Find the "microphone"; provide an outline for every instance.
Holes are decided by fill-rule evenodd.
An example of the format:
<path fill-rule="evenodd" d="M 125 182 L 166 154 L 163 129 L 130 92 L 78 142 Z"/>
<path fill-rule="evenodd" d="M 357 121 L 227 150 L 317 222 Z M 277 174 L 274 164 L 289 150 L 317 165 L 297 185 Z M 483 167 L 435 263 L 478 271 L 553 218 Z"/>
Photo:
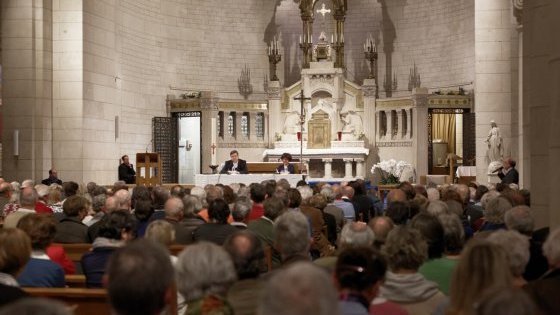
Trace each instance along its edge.
<path fill-rule="evenodd" d="M 153 143 L 153 137 L 147 145 L 145 149 L 145 152 L 148 153 L 148 147 L 151 146 L 149 145 Z"/>

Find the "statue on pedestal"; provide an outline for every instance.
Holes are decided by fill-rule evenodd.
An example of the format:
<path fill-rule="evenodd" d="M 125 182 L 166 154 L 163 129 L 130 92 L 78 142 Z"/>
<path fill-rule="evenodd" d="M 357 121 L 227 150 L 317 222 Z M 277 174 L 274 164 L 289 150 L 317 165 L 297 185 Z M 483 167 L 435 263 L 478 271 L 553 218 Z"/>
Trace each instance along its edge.
<path fill-rule="evenodd" d="M 341 119 L 344 125 L 342 130 L 342 134 L 346 137 L 350 137 L 352 139 L 344 139 L 347 140 L 359 140 L 363 132 L 363 125 L 362 118 L 354 111 L 341 112 Z"/>
<path fill-rule="evenodd" d="M 488 151 L 487 155 L 489 160 L 489 164 L 488 171 L 490 173 L 494 172 L 495 170 L 502 166 L 503 145 L 503 141 L 500 132 L 499 128 L 493 119 L 491 122 L 491 128 L 485 142 L 488 144 Z"/>

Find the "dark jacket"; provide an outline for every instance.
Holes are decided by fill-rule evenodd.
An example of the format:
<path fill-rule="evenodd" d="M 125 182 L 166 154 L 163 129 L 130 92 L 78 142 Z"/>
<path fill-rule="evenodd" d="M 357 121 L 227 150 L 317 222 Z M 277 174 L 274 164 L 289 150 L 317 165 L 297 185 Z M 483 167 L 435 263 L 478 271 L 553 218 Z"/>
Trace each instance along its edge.
<path fill-rule="evenodd" d="M 540 310 L 542 314 L 560 314 L 560 300 L 558 297 L 558 293 L 560 290 L 560 269 L 554 269 L 545 274 L 539 279 L 527 284 L 524 288 Z"/>
<path fill-rule="evenodd" d="M 235 170 L 241 174 L 247 174 L 248 172 L 247 164 L 245 160 L 239 159 L 238 160 L 238 165 L 236 169 Z M 225 162 L 224 166 L 220 172 L 220 173 L 224 174 L 228 172 L 233 170 L 233 162 L 230 160 L 229 160 Z"/>
<path fill-rule="evenodd" d="M 49 186 L 54 183 L 60 185 L 62 185 L 62 181 L 59 179 L 55 177 L 50 177 L 50 176 L 47 178 L 42 180 L 41 183 L 45 185 Z"/>
<path fill-rule="evenodd" d="M 195 241 L 209 241 L 214 243 L 220 246 L 222 246 L 226 238 L 230 235 L 238 231 L 237 228 L 228 224 L 211 223 L 207 223 L 201 225 L 193 231 L 193 237 Z"/>
<path fill-rule="evenodd" d="M 289 174 L 293 174 L 295 173 L 295 169 L 294 165 L 290 163 L 290 164 L 287 165 L 287 170 Z M 284 169 L 284 164 L 280 164 L 276 169 L 277 173 L 283 173 L 285 168 Z"/>
<path fill-rule="evenodd" d="M 134 184 L 135 182 L 135 173 L 134 169 L 130 163 L 130 166 L 125 165 L 127 164 L 122 163 L 119 165 L 118 172 L 118 176 L 119 180 L 125 181 L 126 184 Z"/>
<path fill-rule="evenodd" d="M 512 184 L 510 183 L 518 184 L 519 182 L 519 176 L 518 172 L 515 168 L 511 168 L 507 173 L 508 174 L 504 174 L 501 172 L 498 173 L 499 178 L 500 178 L 502 183 L 505 184 Z"/>
<path fill-rule="evenodd" d="M 82 223 L 78 218 L 72 217 L 68 217 L 63 219 L 57 224 L 56 228 L 56 232 L 54 240 L 55 243 L 86 243 L 90 242 L 88 235 L 88 226 Z"/>

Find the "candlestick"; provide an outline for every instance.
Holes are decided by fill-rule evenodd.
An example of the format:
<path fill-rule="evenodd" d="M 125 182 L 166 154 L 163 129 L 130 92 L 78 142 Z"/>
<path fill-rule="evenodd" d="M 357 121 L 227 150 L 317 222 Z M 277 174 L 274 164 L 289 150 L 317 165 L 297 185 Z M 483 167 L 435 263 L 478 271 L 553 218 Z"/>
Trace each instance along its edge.
<path fill-rule="evenodd" d="M 216 118 L 211 118 L 211 142 L 215 147 L 216 139 Z M 216 165 L 216 153 L 214 147 L 211 151 L 211 163 L 212 165 Z"/>

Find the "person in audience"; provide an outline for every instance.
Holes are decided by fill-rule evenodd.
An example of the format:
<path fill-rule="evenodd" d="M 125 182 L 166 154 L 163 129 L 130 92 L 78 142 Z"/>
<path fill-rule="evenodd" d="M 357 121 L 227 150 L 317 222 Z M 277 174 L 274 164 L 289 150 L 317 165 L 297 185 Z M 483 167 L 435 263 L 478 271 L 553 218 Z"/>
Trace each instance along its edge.
<path fill-rule="evenodd" d="M 513 285 L 519 288 L 523 287 L 527 282 L 523 277 L 523 273 L 529 260 L 529 242 L 527 238 L 516 231 L 509 230 L 499 230 L 490 234 L 487 238 L 488 241 L 502 247 L 506 253 L 508 262 L 513 278 Z"/>
<path fill-rule="evenodd" d="M 366 191 L 365 182 L 357 180 L 349 183 L 349 184 L 354 190 L 354 194 L 352 198 L 352 203 L 354 207 L 357 221 L 368 222 L 370 218 L 375 216 L 376 212 L 374 206 L 373 201 L 367 196 Z"/>
<path fill-rule="evenodd" d="M 529 238 L 529 245 L 530 257 L 522 277 L 528 281 L 536 280 L 541 277 L 548 269 L 548 263 L 542 252 L 542 247 L 543 241 L 533 236 L 534 232 L 534 219 L 528 206 L 516 206 L 505 213 L 505 222 L 507 229 L 516 231 Z"/>
<path fill-rule="evenodd" d="M 52 209 L 54 214 L 61 213 L 63 212 L 62 205 L 62 201 L 63 193 L 62 186 L 57 184 L 53 184 L 49 186 L 49 191 L 47 199 L 48 200 L 47 205 Z"/>
<path fill-rule="evenodd" d="M 300 207 L 301 212 L 307 217 L 311 225 L 311 234 L 313 238 L 313 243 L 311 247 L 311 254 L 314 259 L 325 256 L 329 256 L 333 254 L 335 249 L 329 242 L 326 236 L 323 232 L 323 227 L 325 224 L 322 213 L 319 209 L 313 207 L 308 203 L 313 195 L 312 189 L 308 186 L 302 186 L 297 188 L 301 194 L 302 200 Z"/>
<path fill-rule="evenodd" d="M 560 314 L 560 300 L 557 293 L 560 291 L 560 228 L 557 228 L 551 231 L 543 245 L 543 252 L 548 261 L 549 269 L 542 277 L 529 283 L 525 288 L 526 291 L 540 310 L 542 314 Z"/>
<path fill-rule="evenodd" d="M 176 267 L 177 286 L 179 292 L 184 298 L 188 305 L 185 315 L 206 314 L 233 314 L 233 309 L 229 303 L 225 298 L 230 287 L 237 280 L 236 271 L 232 260 L 229 254 L 221 247 L 212 243 L 206 242 L 201 242 L 188 246 L 180 253 Z"/>
<path fill-rule="evenodd" d="M 326 198 L 327 204 L 323 211 L 323 212 L 331 215 L 335 218 L 336 226 L 337 240 L 340 235 L 342 229 L 346 222 L 343 210 L 339 207 L 337 207 L 334 203 L 336 197 L 336 193 L 330 185 L 326 185 L 320 190 L 320 194 Z"/>
<path fill-rule="evenodd" d="M 151 222 L 146 229 L 145 238 L 151 240 L 164 246 L 167 248 L 171 245 L 174 244 L 176 239 L 175 234 L 175 229 L 172 224 L 164 220 L 157 220 Z M 175 265 L 177 261 L 177 257 L 170 254 L 170 258 L 173 265 Z"/>
<path fill-rule="evenodd" d="M 192 239 L 192 232 L 188 229 L 181 225 L 184 215 L 184 206 L 183 202 L 180 198 L 176 197 L 171 197 L 166 201 L 164 210 L 166 214 L 165 220 L 173 226 L 175 233 L 175 241 L 179 244 L 187 244 L 191 243 Z"/>
<path fill-rule="evenodd" d="M 439 304 L 445 300 L 445 295 L 440 291 L 435 283 L 427 280 L 418 271 L 419 267 L 424 263 L 428 256 L 428 247 L 426 242 L 418 231 L 408 227 L 396 226 L 389 234 L 385 245 L 383 249 L 388 260 L 389 270 L 386 274 L 386 278 L 384 283 L 381 287 L 381 293 L 386 299 L 399 305 L 412 315 L 417 314 L 430 314 L 435 311 Z"/>
<path fill-rule="evenodd" d="M 266 284 L 261 298 L 259 304 L 257 314 L 260 315 L 336 315 L 340 314 L 339 310 L 336 290 L 329 274 L 320 268 L 308 262 L 297 262 L 275 273 L 274 273 Z"/>
<path fill-rule="evenodd" d="M 58 173 L 56 169 L 53 168 L 48 171 L 49 175 L 49 177 L 41 181 L 41 184 L 48 186 L 49 186 L 52 184 L 56 184 L 61 185 L 64 183 L 58 177 Z"/>
<path fill-rule="evenodd" d="M 36 298 L 25 298 L 15 301 L 15 302 L 0 308 L 0 315 L 10 315 L 14 314 L 23 315 L 34 315 L 38 314 L 45 315 L 72 315 L 73 313 L 70 307 L 60 302 L 56 301 L 52 299 L 40 298 L 34 297 Z"/>
<path fill-rule="evenodd" d="M 237 228 L 242 230 L 247 229 L 248 217 L 251 210 L 252 204 L 251 200 L 246 197 L 238 197 L 234 204 L 232 213 L 233 221 L 231 225 Z"/>
<path fill-rule="evenodd" d="M 82 223 L 82 220 L 87 213 L 88 201 L 83 197 L 74 195 L 66 199 L 63 205 L 63 209 L 65 217 L 57 224 L 54 242 L 59 243 L 85 243 L 89 242 L 88 231 L 88 226 Z"/>
<path fill-rule="evenodd" d="M 208 209 L 209 206 L 214 200 L 219 199 L 223 199 L 223 191 L 220 186 L 210 185 L 206 185 L 204 189 L 205 193 L 204 192 L 205 197 L 203 207 L 198 213 L 199 216 L 203 218 L 206 222 L 209 222 L 209 218 Z M 228 223 L 232 223 L 233 219 L 228 218 Z"/>
<path fill-rule="evenodd" d="M 98 237 L 94 241 L 92 245 L 92 251 L 86 253 L 82 256 L 81 263 L 83 271 L 86 277 L 86 287 L 102 287 L 102 277 L 105 272 L 107 263 L 112 254 L 119 248 L 123 246 L 129 241 L 134 240 L 135 223 L 130 213 L 122 210 L 115 210 L 107 215 L 107 218 L 99 229 Z"/>
<path fill-rule="evenodd" d="M 439 288 L 445 295 L 449 295 L 449 290 L 453 273 L 456 266 L 465 241 L 465 235 L 461 220 L 454 214 L 449 213 L 445 214 L 440 214 L 437 219 L 438 219 L 443 229 L 444 250 L 442 257 L 430 259 L 422 264 L 419 271 L 426 279 L 437 283 Z"/>
<path fill-rule="evenodd" d="M 479 231 L 493 231 L 506 228 L 504 221 L 505 221 L 505 213 L 512 208 L 512 204 L 504 197 L 500 196 L 501 197 L 494 198 L 488 201 L 485 210 L 484 222 L 481 227 Z"/>
<path fill-rule="evenodd" d="M 381 249 L 385 242 L 389 232 L 393 229 L 395 225 L 394 224 L 390 217 L 384 216 L 375 216 L 368 224 L 369 228 L 373 231 L 374 235 L 374 247 L 377 249 Z"/>
<path fill-rule="evenodd" d="M 113 195 L 117 204 L 117 210 L 119 210 L 126 211 L 130 213 L 132 205 L 131 199 L 131 195 L 128 190 L 124 189 L 120 189 L 116 191 L 115 191 Z"/>
<path fill-rule="evenodd" d="M 202 208 L 202 204 L 201 200 L 198 196 L 192 195 L 187 195 L 183 198 L 184 210 L 184 217 L 180 224 L 184 229 L 188 231 L 187 235 L 190 235 L 190 239 L 188 242 L 189 244 L 195 241 L 193 239 L 192 233 L 195 229 L 206 222 L 206 221 L 197 214 Z"/>
<path fill-rule="evenodd" d="M 440 200 L 440 194 L 437 188 L 431 187 L 430 187 L 426 189 L 427 195 L 428 200 L 431 202 L 436 200 Z"/>
<path fill-rule="evenodd" d="M 229 289 L 227 295 L 227 299 L 230 303 L 236 315 L 254 315 L 256 312 L 259 298 L 254 298 L 260 295 L 264 282 L 259 276 L 261 263 L 264 258 L 264 253 L 262 245 L 258 238 L 250 231 L 243 230 L 233 234 L 224 242 L 224 248 L 231 257 L 236 271 L 238 280 Z"/>
<path fill-rule="evenodd" d="M 32 252 L 30 237 L 22 230 L 14 228 L 0 228 L 0 307 L 1 307 L 26 296 L 29 295 L 19 288 L 19 284 L 15 279 L 22 270 L 29 260 Z"/>
<path fill-rule="evenodd" d="M 34 187 L 37 193 L 37 198 L 38 198 L 34 208 L 37 213 L 40 213 L 53 214 L 53 212 L 52 208 L 47 205 L 48 200 L 47 199 L 49 191 L 49 187 L 45 185 L 41 184 L 39 184 Z"/>
<path fill-rule="evenodd" d="M 439 200 L 432 200 L 434 201 L 430 201 L 426 210 L 427 213 L 432 215 L 436 217 L 444 213 L 449 213 L 449 209 L 447 204 L 443 201 Z"/>
<path fill-rule="evenodd" d="M 30 237 L 31 241 L 32 251 L 31 258 L 17 278 L 18 283 L 22 286 L 27 287 L 65 287 L 64 271 L 61 266 L 52 261 L 46 253 L 46 249 L 53 241 L 56 230 L 56 223 L 53 218 L 45 215 L 30 214 L 22 218 L 18 224 L 18 228 L 24 231 Z"/>
<path fill-rule="evenodd" d="M 175 273 L 170 261 L 168 251 L 161 245 L 149 240 L 142 239 L 131 243 L 115 252 L 108 263 L 107 270 L 107 289 L 111 307 L 116 315 L 134 315 L 141 314 L 152 315 L 163 314 L 168 306 L 174 302 Z"/>
<path fill-rule="evenodd" d="M 497 290 L 489 293 L 483 296 L 477 306 L 474 315 L 516 315 L 537 314 L 539 313 L 537 307 L 527 294 L 523 290 L 516 288 L 504 288 L 506 289 Z"/>
<path fill-rule="evenodd" d="M 168 189 L 162 186 L 155 186 L 152 191 L 152 198 L 154 211 L 151 217 L 150 216 L 150 221 L 158 220 L 165 218 L 165 204 L 170 197 L 170 193 Z"/>
<path fill-rule="evenodd" d="M 386 197 L 387 201 L 386 199 L 387 204 L 389 204 L 396 201 L 405 202 L 407 202 L 407 197 L 406 193 L 403 190 L 399 189 L 394 189 L 390 190 Z"/>
<path fill-rule="evenodd" d="M 302 213 L 294 211 L 287 211 L 278 217 L 274 224 L 274 236 L 275 234 L 274 246 L 280 254 L 282 261 L 282 265 L 286 266 L 298 261 L 309 261 L 310 259 L 309 251 L 312 240 L 310 236 L 309 225 L 307 218 Z"/>
<path fill-rule="evenodd" d="M 342 251 L 339 256 L 337 261 L 334 275 L 339 294 L 339 307 L 341 315 L 369 315 L 370 304 L 378 294 L 382 282 L 385 276 L 387 264 L 381 253 L 370 247 L 351 247 Z M 382 314 L 380 310 L 379 314 Z"/>
<path fill-rule="evenodd" d="M 399 225 L 404 225 L 409 221 L 410 217 L 411 210 L 408 202 L 395 201 L 389 203 L 387 207 L 385 215 L 391 219 L 394 224 Z"/>
<path fill-rule="evenodd" d="M 264 213 L 263 202 L 266 196 L 266 191 L 264 185 L 258 183 L 254 183 L 249 186 L 250 190 L 250 198 L 253 203 L 248 218 L 248 222 L 250 222 L 259 219 Z"/>
<path fill-rule="evenodd" d="M 295 188 L 290 188 L 287 192 L 288 204 L 287 208 L 291 211 L 296 211 L 301 212 L 300 207 L 302 199 L 299 190 Z"/>
<path fill-rule="evenodd" d="M 9 183 L 5 182 L 1 182 L 3 183 L 0 183 L 0 215 L 2 218 L 6 216 L 5 210 L 6 204 L 7 206 L 10 202 L 11 197 L 13 192 L 12 187 Z"/>
<path fill-rule="evenodd" d="M 472 314 L 484 295 L 495 290 L 504 290 L 512 287 L 513 280 L 510 269 L 503 267 L 508 266 L 507 259 L 507 255 L 501 247 L 484 240 L 473 239 L 467 245 L 464 250 L 454 271 L 451 284 L 449 305 L 446 313 L 451 315 L 460 314 Z"/>
<path fill-rule="evenodd" d="M 327 199 L 323 195 L 319 194 L 314 194 L 309 200 L 309 205 L 314 208 L 318 209 L 321 211 L 326 229 L 326 233 L 327 239 L 332 246 L 335 246 L 337 242 L 337 224 L 336 220 L 334 216 L 330 214 L 325 212 L 324 210 L 327 205 Z"/>
<path fill-rule="evenodd" d="M 107 196 L 105 200 L 105 204 L 102 210 L 103 211 L 103 215 L 99 221 L 95 223 L 88 227 L 88 241 L 93 242 L 98 235 L 99 229 L 103 224 L 105 224 L 108 218 L 108 214 L 118 209 L 117 199 L 112 196 Z"/>
<path fill-rule="evenodd" d="M 152 202 L 150 199 L 146 200 L 142 199 L 140 200 L 136 200 L 135 203 L 134 213 L 133 214 L 137 222 L 137 232 L 136 230 L 137 237 L 142 237 L 145 235 L 146 229 L 150 222 L 150 218 L 154 211 L 152 206 Z M 192 235 L 190 238 L 192 239 Z"/>
<path fill-rule="evenodd" d="M 434 259 L 441 258 L 443 254 L 444 250 L 444 230 L 442 225 L 438 218 L 434 216 L 427 213 L 421 213 L 416 215 L 411 222 L 410 227 L 419 231 L 423 238 L 426 242 L 428 246 L 428 260 Z"/>
<path fill-rule="evenodd" d="M 259 239 L 265 248 L 268 246 L 272 251 L 272 262 L 273 268 L 281 265 L 281 259 L 280 255 L 274 246 L 275 239 L 274 224 L 274 220 L 282 214 L 285 210 L 285 206 L 282 200 L 275 197 L 272 197 L 265 200 L 264 205 L 264 214 L 260 219 L 253 221 L 248 224 L 248 230 L 254 233 Z"/>
<path fill-rule="evenodd" d="M 232 173 L 247 174 L 248 172 L 247 164 L 245 160 L 241 159 L 239 159 L 239 154 L 237 150 L 232 150 L 230 153 L 230 157 L 231 159 L 225 162 L 220 172 L 222 174 Z"/>
<path fill-rule="evenodd" d="M 374 234 L 370 228 L 363 222 L 348 222 L 343 228 L 339 242 L 338 253 L 349 247 L 372 247 L 374 240 Z M 337 256 L 330 256 L 326 257 L 322 257 L 314 261 L 314 263 L 324 268 L 330 272 L 334 272 L 335 267 L 337 260 Z"/>
<path fill-rule="evenodd" d="M 336 198 L 334 202 L 335 205 L 343 210 L 344 216 L 346 221 L 356 221 L 356 212 L 353 204 L 352 203 L 352 199 L 354 195 L 354 189 L 350 186 L 344 186 L 340 188 L 339 193 Z"/>
<path fill-rule="evenodd" d="M 276 169 L 277 174 L 294 174 L 295 172 L 295 168 L 293 164 L 291 164 L 292 159 L 292 155 L 288 153 L 283 153 L 280 158 L 282 162 Z"/>
<path fill-rule="evenodd" d="M 173 197 L 177 197 L 181 199 L 185 197 L 186 193 L 186 191 L 184 187 L 180 185 L 175 185 L 171 187 L 170 191 L 170 195 Z"/>
<path fill-rule="evenodd" d="M 99 194 L 101 195 L 96 195 L 92 197 L 92 203 L 91 207 L 93 211 L 93 214 L 90 219 L 86 222 L 84 222 L 88 227 L 91 226 L 96 223 L 102 219 L 104 215 L 104 211 L 105 203 L 107 198 L 105 194 Z"/>
<path fill-rule="evenodd" d="M 127 184 L 134 184 L 136 179 L 136 173 L 134 169 L 132 164 L 130 163 L 128 155 L 123 155 L 121 158 L 121 162 L 118 168 L 118 180 L 123 181 Z"/>
<path fill-rule="evenodd" d="M 193 231 L 193 239 L 196 241 L 209 241 L 221 246 L 227 237 L 237 231 L 237 228 L 227 223 L 230 215 L 230 210 L 228 205 L 224 199 L 215 199 L 208 207 L 209 222 L 201 225 Z"/>
<path fill-rule="evenodd" d="M 11 213 L 7 215 L 4 221 L 4 227 L 8 228 L 12 227 L 16 227 L 18 223 L 23 217 L 27 215 L 36 213 L 35 208 L 36 203 L 38 198 L 37 193 L 33 187 L 26 187 L 21 190 L 20 197 L 20 207 L 16 211 Z"/>

